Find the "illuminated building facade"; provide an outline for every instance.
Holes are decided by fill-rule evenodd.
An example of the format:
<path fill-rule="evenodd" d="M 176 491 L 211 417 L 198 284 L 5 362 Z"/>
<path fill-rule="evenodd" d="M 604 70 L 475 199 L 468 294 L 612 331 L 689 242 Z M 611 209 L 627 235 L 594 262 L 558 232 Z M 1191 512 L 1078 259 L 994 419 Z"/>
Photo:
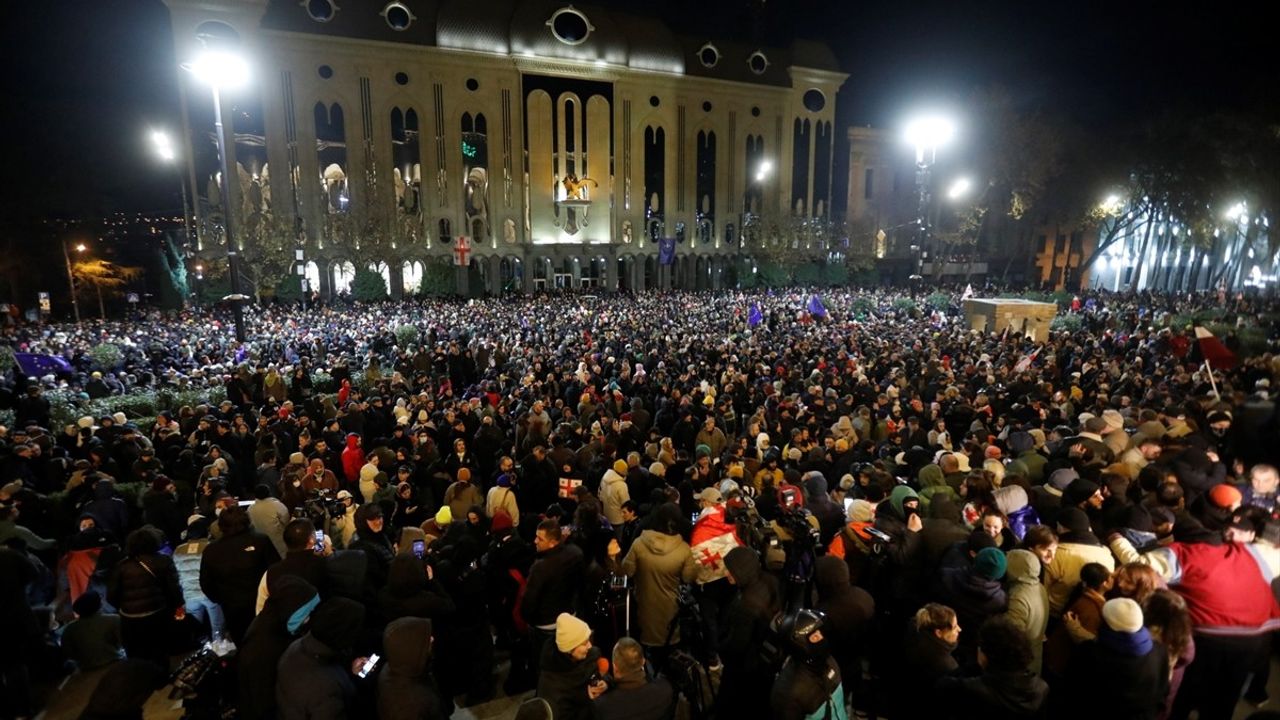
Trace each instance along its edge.
<path fill-rule="evenodd" d="M 236 44 L 254 69 L 252 85 L 223 98 L 233 106 L 225 135 L 239 187 L 228 198 L 236 236 L 251 264 L 254 242 L 286 235 L 311 286 L 326 295 L 346 289 L 358 265 L 382 272 L 393 295 L 415 290 L 422 277 L 465 257 L 467 268 L 452 269 L 458 289 L 468 293 L 591 287 L 609 289 L 732 287 L 734 272 L 750 249 L 741 247 L 744 219 L 762 214 L 825 217 L 831 205 L 835 96 L 845 79 L 828 47 L 804 40 L 776 49 L 714 38 L 681 36 L 661 21 L 559 0 L 376 0 L 168 0 L 178 60 L 198 54 L 204 37 Z M 217 250 L 221 205 L 208 90 L 181 73 L 190 183 L 197 190 L 203 251 Z M 659 258 L 675 239 L 671 263 Z"/>

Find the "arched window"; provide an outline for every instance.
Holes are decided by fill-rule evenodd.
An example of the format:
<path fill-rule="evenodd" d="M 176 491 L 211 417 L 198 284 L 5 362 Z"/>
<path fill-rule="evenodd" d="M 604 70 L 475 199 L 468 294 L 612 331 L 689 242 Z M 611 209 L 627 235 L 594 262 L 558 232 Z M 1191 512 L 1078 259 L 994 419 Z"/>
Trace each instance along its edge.
<path fill-rule="evenodd" d="M 400 212 L 407 215 L 418 215 L 421 210 L 421 173 L 418 117 L 415 110 L 411 108 L 402 111 L 398 106 L 391 109 L 391 136 L 393 167 L 393 181 L 397 207 Z"/>
<path fill-rule="evenodd" d="M 355 270 L 354 265 L 349 261 L 341 261 L 334 264 L 332 268 L 333 280 L 333 292 L 336 294 L 345 294 L 350 293 L 352 284 L 354 280 Z"/>
<path fill-rule="evenodd" d="M 337 103 L 327 106 L 319 101 L 314 108 L 316 139 L 317 165 L 320 170 L 319 187 L 323 205 L 329 213 L 344 213 L 350 211 L 350 198 L 348 182 L 344 113 L 341 105 Z"/>

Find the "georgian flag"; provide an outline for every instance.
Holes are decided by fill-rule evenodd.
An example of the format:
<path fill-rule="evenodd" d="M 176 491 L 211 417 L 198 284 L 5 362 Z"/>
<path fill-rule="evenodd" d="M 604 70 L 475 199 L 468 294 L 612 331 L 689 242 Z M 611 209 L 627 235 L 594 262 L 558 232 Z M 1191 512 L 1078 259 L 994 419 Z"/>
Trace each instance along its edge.
<path fill-rule="evenodd" d="M 1234 353 L 1229 349 L 1205 327 L 1195 326 L 1194 333 L 1203 359 L 1208 362 L 1212 369 L 1223 370 L 1229 370 L 1237 365 L 1237 359 Z"/>
<path fill-rule="evenodd" d="M 971 284 L 967 284 L 961 298 L 962 301 L 966 300 L 974 296 L 974 291 Z"/>
<path fill-rule="evenodd" d="M 578 487 L 582 485 L 582 480 L 575 478 L 565 478 L 561 477 L 558 482 L 558 497 L 563 498 L 571 498 L 575 497 L 575 492 Z"/>
<path fill-rule="evenodd" d="M 692 553 L 697 567 L 697 583 L 702 585 L 728 576 L 723 560 L 729 551 L 742 544 L 736 533 L 736 529 L 733 524 L 726 522 L 724 506 L 717 506 L 705 511 L 693 527 L 691 538 Z"/>

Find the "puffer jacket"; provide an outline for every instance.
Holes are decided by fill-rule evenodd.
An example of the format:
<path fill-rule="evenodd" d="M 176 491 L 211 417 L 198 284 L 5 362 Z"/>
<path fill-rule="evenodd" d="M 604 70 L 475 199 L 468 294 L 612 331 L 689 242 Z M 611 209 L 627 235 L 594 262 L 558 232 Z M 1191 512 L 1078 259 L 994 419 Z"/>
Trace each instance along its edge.
<path fill-rule="evenodd" d="M 611 525 L 617 526 L 623 524 L 622 505 L 631 498 L 625 477 L 619 474 L 610 467 L 604 474 L 600 485 L 599 494 L 604 515 Z"/>
<path fill-rule="evenodd" d="M 206 538 L 201 538 L 181 544 L 175 548 L 172 559 L 178 573 L 180 586 L 184 597 L 189 603 L 207 599 L 200 587 L 200 567 L 204 552 L 210 541 Z"/>
<path fill-rule="evenodd" d="M 106 600 L 124 617 L 144 617 L 160 612 L 171 612 L 184 604 L 183 595 L 179 585 L 178 575 L 172 560 L 167 556 L 150 553 L 123 559 L 109 578 Z"/>
<path fill-rule="evenodd" d="M 377 692 L 378 720 L 433 720 L 444 717 L 438 692 L 429 673 L 433 649 L 431 621 L 423 618 L 406 617 L 391 622 L 383 633 L 386 664 L 378 677 Z"/>
<path fill-rule="evenodd" d="M 1029 498 L 1025 489 L 1016 485 L 1008 485 L 995 490 L 993 494 L 998 509 L 1005 514 L 1008 519 L 1008 526 L 1018 540 L 1022 540 L 1030 526 L 1040 524 L 1040 519 L 1034 508 L 1030 504 Z"/>
<path fill-rule="evenodd" d="M 639 640 L 643 645 L 662 646 L 667 644 L 672 621 L 678 609 L 677 598 L 679 584 L 693 582 L 697 573 L 697 567 L 688 544 L 679 535 L 671 535 L 653 530 L 644 530 L 621 563 L 623 573 L 636 579 L 636 603 L 640 628 Z M 671 635 L 672 642 L 678 640 L 678 631 Z"/>
<path fill-rule="evenodd" d="M 1031 669 L 1036 675 L 1040 675 L 1048 617 L 1048 592 L 1039 580 L 1040 560 L 1032 553 L 1025 550 L 1013 550 L 1007 554 L 1008 609 L 1006 615 L 1026 633 L 1033 656 Z"/>

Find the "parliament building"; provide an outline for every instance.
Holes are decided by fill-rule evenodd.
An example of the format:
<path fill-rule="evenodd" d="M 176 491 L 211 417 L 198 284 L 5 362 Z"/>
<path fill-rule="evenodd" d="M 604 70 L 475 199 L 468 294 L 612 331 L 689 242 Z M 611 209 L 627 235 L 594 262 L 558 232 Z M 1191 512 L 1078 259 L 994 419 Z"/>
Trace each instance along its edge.
<path fill-rule="evenodd" d="M 223 205 L 210 90 L 189 73 L 180 72 L 188 183 L 195 190 L 198 243 L 207 257 L 220 252 L 223 212 L 230 212 L 238 246 L 259 242 L 293 244 L 289 262 L 322 296 L 346 291 L 358 265 L 381 272 L 393 296 L 416 291 L 425 271 L 453 265 L 458 290 L 471 294 L 567 288 L 728 288 L 760 239 L 759 218 L 825 219 L 832 203 L 835 98 L 845 78 L 828 46 L 803 40 L 784 47 L 765 47 L 723 38 L 684 35 L 661 21 L 615 10 L 551 0 L 167 0 L 178 62 L 186 62 L 211 45 L 234 47 L 252 69 L 245 86 L 221 91 L 225 139 L 235 187 Z M 255 253 L 247 246 L 241 256 L 251 264 Z"/>

